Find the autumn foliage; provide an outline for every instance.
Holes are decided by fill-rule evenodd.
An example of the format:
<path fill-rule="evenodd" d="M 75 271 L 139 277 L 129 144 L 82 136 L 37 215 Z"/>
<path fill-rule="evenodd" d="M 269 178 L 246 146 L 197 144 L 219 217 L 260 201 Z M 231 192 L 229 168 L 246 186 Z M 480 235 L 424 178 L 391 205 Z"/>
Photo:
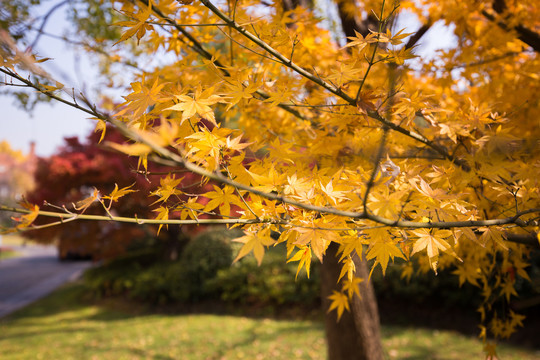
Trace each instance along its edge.
<path fill-rule="evenodd" d="M 84 214 L 107 216 L 107 212 L 116 216 L 126 216 L 151 217 L 155 216 L 157 190 L 160 183 L 160 176 L 149 173 L 145 176 L 137 175 L 137 160 L 127 158 L 122 154 L 98 144 L 100 135 L 93 133 L 83 143 L 76 137 L 65 139 L 65 144 L 52 156 L 45 158 L 39 158 L 34 176 L 36 185 L 34 190 L 26 193 L 26 200 L 31 203 L 40 204 L 43 209 L 53 210 L 62 207 L 70 211 L 84 210 Z M 62 226 L 45 227 L 39 230 L 25 232 L 22 234 L 40 243 L 56 243 L 59 248 L 59 254 L 62 259 L 71 256 L 87 256 L 97 260 L 115 257 L 123 253 L 135 242 L 156 236 L 157 226 L 139 226 L 132 224 L 111 222 L 84 221 L 67 223 Z M 114 207 L 108 210 L 91 202 L 87 206 L 79 201 L 92 195 L 97 188 L 101 193 L 130 194 L 113 200 Z M 177 187 L 199 185 L 200 177 L 192 173 L 183 172 L 169 177 Z M 169 232 L 165 227 L 160 234 L 162 241 L 181 242 L 180 235 L 182 231 Z M 127 140 L 112 128 L 107 133 L 106 140 L 111 143 L 120 144 Z M 152 172 L 167 172 L 172 169 L 162 166 L 151 166 Z M 39 219 L 33 223 L 38 226 L 48 223 L 47 219 Z M 194 231 L 188 227 L 182 230 L 189 233 Z M 174 190 L 167 197 L 175 194 Z M 119 188 L 127 189 L 122 192 Z"/>
<path fill-rule="evenodd" d="M 239 258 L 252 253 L 260 263 L 268 246 L 287 246 L 288 260 L 309 274 L 312 257 L 322 262 L 331 243 L 339 245 L 337 257 L 341 264 L 340 288 L 331 295 L 331 308 L 341 316 L 359 288 L 357 254 L 371 261 L 371 271 L 385 271 L 393 259 L 417 259 L 422 267 L 437 273 L 438 269 L 453 267 L 460 283 L 467 282 L 482 288 L 481 337 L 508 337 L 522 322 L 522 316 L 493 306 L 513 300 L 517 278 L 528 279 L 526 268 L 530 250 L 538 246 L 539 217 L 540 129 L 538 125 L 540 82 L 539 9 L 537 1 L 442 1 L 434 2 L 336 1 L 343 32 L 329 29 L 313 11 L 279 2 L 255 2 L 248 0 L 231 2 L 155 0 L 114 2 L 114 8 L 123 14 L 121 38 L 95 41 L 93 45 L 107 49 L 107 64 L 136 66 L 135 78 L 125 90 L 124 102 L 112 105 L 105 100 L 102 110 L 85 97 L 70 97 L 57 82 L 43 87 L 46 77 L 30 55 L 19 52 L 5 40 L 2 72 L 17 82 L 55 98 L 59 97 L 97 119 L 97 131 L 105 132 L 105 124 L 112 124 L 133 142 L 111 146 L 138 160 L 140 170 L 148 169 L 152 162 L 185 168 L 219 184 L 201 195 L 179 188 L 175 181 L 165 180 L 156 191 L 162 201 L 167 195 L 183 196 L 177 203 L 161 202 L 157 217 L 165 225 L 172 211 L 184 210 L 183 224 L 198 223 L 201 214 L 218 214 L 215 223 L 229 223 L 244 228 Z M 451 24 L 457 37 L 455 47 L 418 58 L 422 35 L 437 21 Z M 417 34 L 395 27 L 404 12 L 415 14 L 422 26 Z M 166 54 L 156 66 L 143 67 L 145 57 Z M 410 265 L 404 266 L 404 277 L 412 276 L 415 270 Z M 29 81 L 22 74 L 24 68 L 35 74 Z M 108 189 L 102 195 L 118 198 Z M 59 211 L 57 217 L 76 216 Z M 365 17 L 367 28 L 356 22 Z M 242 209 L 233 214 L 231 205 Z M 98 194 L 88 200 L 98 201 Z"/>

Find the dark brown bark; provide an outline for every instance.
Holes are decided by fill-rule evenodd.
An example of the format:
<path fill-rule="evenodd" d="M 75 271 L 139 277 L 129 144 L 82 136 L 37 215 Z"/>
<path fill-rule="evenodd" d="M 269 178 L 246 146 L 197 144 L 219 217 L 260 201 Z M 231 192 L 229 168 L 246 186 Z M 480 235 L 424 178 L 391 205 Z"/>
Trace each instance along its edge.
<path fill-rule="evenodd" d="M 356 37 L 355 31 L 359 32 L 364 37 L 368 35 L 370 31 L 377 31 L 378 27 L 378 22 L 376 18 L 370 13 L 365 20 L 359 19 L 351 14 L 347 9 L 351 9 L 352 7 L 356 6 L 354 0 L 336 0 L 338 11 L 342 26 L 343 31 L 347 37 Z"/>
<path fill-rule="evenodd" d="M 282 6 L 284 11 L 287 11 L 294 10 L 296 7 L 301 6 L 305 8 L 309 9 L 313 7 L 313 3 L 312 0 L 282 0 Z"/>
<path fill-rule="evenodd" d="M 384 359 L 380 335 L 380 327 L 378 311 L 375 295 L 372 285 L 368 280 L 369 273 L 366 261 L 362 261 L 356 255 L 355 263 L 358 276 L 365 279 L 360 285 L 361 299 L 354 295 L 350 312 L 344 312 L 338 323 L 336 311 L 328 313 L 325 319 L 325 324 L 328 347 L 328 360 L 380 360 Z M 328 298 L 333 291 L 342 288 L 337 283 L 341 268 L 336 256 L 338 245 L 332 243 L 327 250 L 322 266 L 321 279 L 321 287 L 324 311 L 329 308 L 330 302 Z"/>
<path fill-rule="evenodd" d="M 312 9 L 313 7 L 313 1 L 311 0 L 282 0 L 282 7 L 284 11 L 289 11 L 293 10 L 299 6 L 301 6 L 307 9 Z M 296 26 L 295 21 L 287 23 L 286 22 L 286 26 L 290 28 L 295 28 Z"/>
<path fill-rule="evenodd" d="M 504 0 L 495 0 L 492 5 L 493 10 L 499 15 L 504 17 L 501 19 L 497 19 L 491 14 L 484 10 L 482 14 L 491 21 L 495 22 L 500 28 L 507 31 L 514 30 L 518 34 L 518 38 L 525 43 L 531 47 L 537 52 L 540 52 L 540 34 L 522 25 L 518 25 L 512 28 L 505 23 L 503 20 L 511 14 L 505 14 L 507 8 L 506 4 Z"/>
<path fill-rule="evenodd" d="M 507 9 L 506 4 L 504 0 L 494 0 L 492 6 L 495 11 L 500 14 L 504 12 Z"/>
<path fill-rule="evenodd" d="M 534 232 L 527 234 L 519 234 L 507 233 L 506 236 L 506 240 L 510 242 L 518 243 L 522 244 L 527 245 L 537 250 L 540 249 L 540 243 L 538 239 L 538 234 Z"/>
<path fill-rule="evenodd" d="M 181 227 L 172 225 L 168 227 L 167 231 L 165 232 L 164 251 L 164 258 L 167 260 L 176 260 L 182 252 L 184 247 L 186 246 L 190 238 L 186 234 L 182 232 Z"/>

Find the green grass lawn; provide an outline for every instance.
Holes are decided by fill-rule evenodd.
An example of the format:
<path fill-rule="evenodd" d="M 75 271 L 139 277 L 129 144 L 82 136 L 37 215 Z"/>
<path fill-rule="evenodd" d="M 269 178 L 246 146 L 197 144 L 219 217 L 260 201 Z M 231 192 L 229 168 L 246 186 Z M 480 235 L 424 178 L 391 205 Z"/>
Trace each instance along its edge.
<path fill-rule="evenodd" d="M 10 249 L 2 248 L 0 250 L 0 260 L 6 259 L 19 256 L 21 255 L 17 252 Z"/>
<path fill-rule="evenodd" d="M 325 359 L 326 347 L 322 322 L 303 320 L 288 321 L 240 316 L 225 316 L 198 314 L 184 315 L 169 315 L 149 313 L 131 305 L 95 303 L 80 300 L 84 288 L 80 285 L 70 285 L 54 293 L 48 297 L 0 321 L 0 360 L 24 359 L 184 359 L 188 360 L 221 359 Z M 482 359 L 481 343 L 475 339 L 447 331 L 437 331 L 400 327 L 383 327 L 383 340 L 388 359 Z M 540 354 L 513 347 L 500 347 L 501 359 L 538 359 Z"/>

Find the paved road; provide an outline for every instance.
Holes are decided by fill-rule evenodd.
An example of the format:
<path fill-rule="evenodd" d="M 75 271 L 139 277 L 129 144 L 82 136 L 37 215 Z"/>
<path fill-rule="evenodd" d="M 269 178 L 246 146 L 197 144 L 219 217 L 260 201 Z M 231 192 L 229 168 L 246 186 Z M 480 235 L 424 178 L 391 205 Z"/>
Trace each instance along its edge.
<path fill-rule="evenodd" d="M 18 309 L 27 305 L 48 294 L 61 285 L 80 276 L 83 270 L 87 268 L 91 265 L 90 261 L 62 262 L 58 261 L 56 248 L 49 246 L 42 246 L 34 245 L 25 247 L 12 247 L 17 251 L 23 253 L 22 257 L 0 260 L 0 318 Z"/>

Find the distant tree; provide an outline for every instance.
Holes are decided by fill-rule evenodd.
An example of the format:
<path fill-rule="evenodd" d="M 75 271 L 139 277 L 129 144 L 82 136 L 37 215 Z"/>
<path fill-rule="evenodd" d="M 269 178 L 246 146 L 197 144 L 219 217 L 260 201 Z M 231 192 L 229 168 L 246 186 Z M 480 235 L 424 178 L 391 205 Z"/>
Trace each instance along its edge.
<path fill-rule="evenodd" d="M 158 190 L 161 176 L 151 174 L 156 172 L 160 174 L 171 171 L 168 167 L 151 165 L 145 175 L 137 174 L 137 159 L 128 158 L 116 151 L 98 144 L 100 134 L 93 133 L 82 143 L 77 137 L 65 138 L 65 144 L 52 156 L 38 159 L 35 174 L 35 187 L 33 191 L 27 192 L 26 197 L 29 202 L 41 204 L 44 209 L 55 210 L 63 207 L 75 212 L 79 201 L 89 196 L 97 189 L 102 193 L 110 193 L 116 188 L 125 188 L 136 189 L 128 196 L 118 199 L 110 210 L 110 214 L 116 216 L 137 216 L 142 218 L 155 216 L 153 210 L 156 197 L 149 194 Z M 125 252 L 126 248 L 135 241 L 156 236 L 157 225 L 142 227 L 131 223 L 84 221 L 67 223 L 60 227 L 46 227 L 38 231 L 23 232 L 23 235 L 38 242 L 45 243 L 59 242 L 60 258 L 78 255 L 92 256 L 95 260 L 114 257 Z M 175 257 L 182 246 L 189 230 L 184 227 L 184 234 L 179 227 L 164 227 L 160 232 L 161 239 L 166 245 L 168 256 Z M 198 185 L 202 177 L 186 171 L 178 171 L 169 178 L 178 180 L 177 187 Z M 117 130 L 108 129 L 104 142 L 120 144 L 126 140 Z M 102 207 L 94 206 L 87 207 L 85 214 L 107 216 L 107 211 Z M 174 201 L 181 202 L 183 197 L 178 194 L 172 194 Z M 46 219 L 37 219 L 36 224 L 47 224 Z M 201 191 L 200 187 L 193 191 Z"/>
<path fill-rule="evenodd" d="M 25 155 L 22 151 L 12 149 L 10 145 L 7 141 L 0 141 L 0 203 L 15 205 L 21 200 L 20 195 L 34 188 L 34 173 L 37 159 L 34 150 L 34 143 L 31 144 L 31 148 L 29 153 Z M 0 224 L 6 223 L 9 218 L 7 213 L 0 213 Z"/>

